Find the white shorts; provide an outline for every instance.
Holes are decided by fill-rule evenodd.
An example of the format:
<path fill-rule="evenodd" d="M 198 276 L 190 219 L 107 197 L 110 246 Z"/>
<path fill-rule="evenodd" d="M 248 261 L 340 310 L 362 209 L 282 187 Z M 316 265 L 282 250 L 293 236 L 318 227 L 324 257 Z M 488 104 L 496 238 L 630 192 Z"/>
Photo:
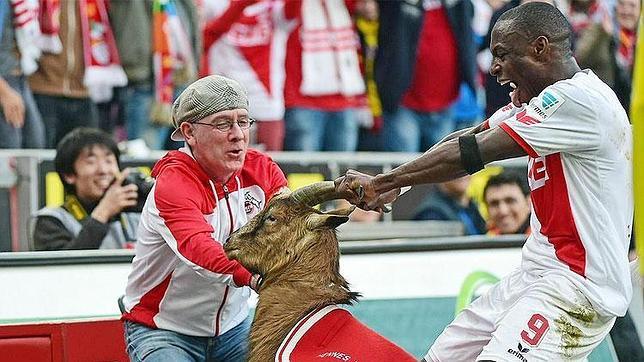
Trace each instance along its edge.
<path fill-rule="evenodd" d="M 521 362 L 530 361 L 573 361 L 584 360 L 601 342 L 609 332 L 615 320 L 614 316 L 602 316 L 594 309 L 589 301 L 575 285 L 563 276 L 553 274 L 537 277 L 517 270 L 503 279 L 459 314 L 456 318 L 441 334 L 425 356 L 425 361 L 480 361 L 484 360 Z"/>

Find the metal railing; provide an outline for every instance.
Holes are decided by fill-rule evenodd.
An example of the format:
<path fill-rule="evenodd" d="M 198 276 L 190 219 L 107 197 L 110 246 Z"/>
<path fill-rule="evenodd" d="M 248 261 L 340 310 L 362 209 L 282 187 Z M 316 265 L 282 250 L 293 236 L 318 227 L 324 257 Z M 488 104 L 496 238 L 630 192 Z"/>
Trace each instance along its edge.
<path fill-rule="evenodd" d="M 17 149 L 19 150 L 0 150 L 0 169 L 2 173 L 0 180 L 0 196 L 9 195 L 5 197 L 0 197 L 0 206 L 9 209 L 4 218 L 0 216 L 0 250 L 29 251 L 28 238 L 28 221 L 43 204 L 44 194 L 44 170 L 53 170 L 54 150 Z M 371 173 L 388 171 L 403 163 L 418 157 L 421 153 L 395 153 L 361 152 L 350 153 L 338 152 L 274 152 L 268 154 L 288 173 L 308 172 L 321 173 L 327 179 L 336 179 L 348 168 L 355 168 Z M 168 151 L 155 151 L 145 158 L 122 157 L 122 163 L 126 165 L 146 164 L 151 165 Z M 524 168 L 526 164 L 526 157 L 493 163 L 505 167 Z M 389 213 L 382 216 L 384 223 L 393 221 L 393 214 Z M 11 248 L 1 247 L 8 244 Z M 3 202 L 9 198 L 10 202 Z M 398 210 L 394 206 L 394 213 Z"/>
<path fill-rule="evenodd" d="M 395 238 L 383 240 L 340 241 L 340 248 L 341 254 L 355 254 L 388 253 L 436 251 L 455 250 L 509 248 L 521 247 L 525 240 L 525 235 L 508 235 L 491 237 L 481 235 L 477 236 L 470 236 L 412 239 Z M 130 263 L 135 254 L 133 249 L 123 249 L 119 250 L 76 250 L 54 251 L 22 252 L 0 252 L 0 268 L 8 267 L 61 265 L 98 264 Z"/>

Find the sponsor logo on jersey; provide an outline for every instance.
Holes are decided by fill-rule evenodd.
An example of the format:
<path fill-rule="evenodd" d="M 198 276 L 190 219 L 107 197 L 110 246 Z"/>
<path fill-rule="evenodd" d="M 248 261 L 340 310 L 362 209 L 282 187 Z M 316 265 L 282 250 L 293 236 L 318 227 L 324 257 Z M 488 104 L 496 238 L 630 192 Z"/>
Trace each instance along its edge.
<path fill-rule="evenodd" d="M 553 90 L 549 91 L 546 91 L 541 94 L 538 100 L 531 102 L 526 111 L 517 114 L 517 120 L 522 123 L 528 125 L 536 124 L 542 122 L 554 113 L 564 102 L 564 98 L 558 96 Z"/>
<path fill-rule="evenodd" d="M 520 360 L 524 362 L 528 361 L 526 357 L 522 354 L 528 353 L 529 349 L 528 348 L 524 348 L 521 343 L 518 343 L 517 349 L 515 350 L 511 348 L 507 350 L 507 354 L 508 353 L 516 357 Z"/>
<path fill-rule="evenodd" d="M 533 113 L 535 113 L 541 119 L 545 119 L 547 116 L 546 112 L 543 110 L 537 105 L 532 105 L 531 109 Z"/>
<path fill-rule="evenodd" d="M 543 95 L 542 98 L 542 107 L 546 110 L 547 110 L 553 107 L 559 103 L 561 102 L 552 94 L 546 91 Z"/>
<path fill-rule="evenodd" d="M 549 90 L 544 92 L 540 95 L 539 99 L 534 102 L 531 102 L 528 111 L 530 118 L 535 119 L 539 121 L 543 121 L 552 115 L 566 100 L 553 91 Z M 530 124 L 538 123 L 539 122 L 534 122 Z"/>

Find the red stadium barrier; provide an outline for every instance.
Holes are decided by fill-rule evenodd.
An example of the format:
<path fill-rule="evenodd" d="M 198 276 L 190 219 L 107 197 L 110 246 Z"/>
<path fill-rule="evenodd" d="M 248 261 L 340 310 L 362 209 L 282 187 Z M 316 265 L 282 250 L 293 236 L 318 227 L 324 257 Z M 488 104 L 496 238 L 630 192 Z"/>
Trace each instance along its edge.
<path fill-rule="evenodd" d="M 11 362 L 15 361 L 34 362 L 48 361 L 55 362 L 129 361 L 126 353 L 122 321 L 116 319 L 96 320 L 49 322 L 0 326 L 0 362 Z"/>

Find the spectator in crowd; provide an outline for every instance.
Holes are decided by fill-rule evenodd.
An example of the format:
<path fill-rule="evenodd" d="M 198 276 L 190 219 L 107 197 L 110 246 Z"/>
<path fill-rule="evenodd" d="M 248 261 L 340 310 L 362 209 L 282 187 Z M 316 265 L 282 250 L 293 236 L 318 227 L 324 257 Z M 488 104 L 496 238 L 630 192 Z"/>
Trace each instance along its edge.
<path fill-rule="evenodd" d="M 212 74 L 187 86 L 174 103 L 172 119 L 175 126 L 172 139 L 185 141 L 185 147 L 167 154 L 154 167 L 155 186 L 143 209 L 135 255 L 123 302 L 128 353 L 133 360 L 144 356 L 150 360 L 187 361 L 245 361 L 248 348 L 248 336 L 250 323 L 248 301 L 250 287 L 257 290 L 261 282 L 259 275 L 252 274 L 236 261 L 227 260 L 222 246 L 233 231 L 243 226 L 265 206 L 269 199 L 286 187 L 286 178 L 275 162 L 260 152 L 248 148 L 249 129 L 252 124 L 246 90 L 234 80 Z"/>
<path fill-rule="evenodd" d="M 205 57 L 202 73 L 214 73 L 229 77 L 246 85 L 249 93 L 250 113 L 257 121 L 256 143 L 262 144 L 267 151 L 282 151 L 284 136 L 284 61 L 289 28 L 284 16 L 284 2 L 280 0 L 253 0 L 249 1 L 207 0 L 204 4 L 206 23 L 203 32 L 203 38 Z"/>
<path fill-rule="evenodd" d="M 45 147 L 44 130 L 40 113 L 37 107 L 25 75 L 35 68 L 22 69 L 21 64 L 21 56 L 15 50 L 27 45 L 22 43 L 29 40 L 23 36 L 21 44 L 16 43 L 16 32 L 27 32 L 29 27 L 34 26 L 38 28 L 36 11 L 26 10 L 30 19 L 23 24 L 18 24 L 14 16 L 14 10 L 17 5 L 4 0 L 0 4 L 0 137 L 0 148 L 41 148 Z M 32 68 L 37 66 L 34 58 Z M 24 8 L 18 10 L 24 12 Z"/>
<path fill-rule="evenodd" d="M 197 65 L 201 48 L 200 31 L 195 0 L 175 0 L 168 2 L 156 0 L 111 0 L 109 9 L 110 19 L 122 64 L 129 80 L 125 92 L 123 106 L 128 140 L 144 138 L 149 147 L 155 149 L 175 149 L 181 145 L 169 139 L 172 102 L 185 86 L 197 78 Z"/>
<path fill-rule="evenodd" d="M 287 19 L 295 21 L 293 30 L 288 37 L 285 64 L 286 75 L 284 88 L 285 114 L 285 150 L 322 151 L 354 151 L 357 146 L 359 123 L 359 109 L 363 108 L 365 87 L 358 61 L 358 51 L 359 45 L 350 14 L 344 0 L 293 0 L 285 2 L 285 14 Z"/>
<path fill-rule="evenodd" d="M 613 87 L 623 107 L 629 112 L 630 108 L 633 76 L 633 67 L 635 63 L 635 49 L 637 41 L 637 36 L 639 20 L 641 14 L 642 4 L 642 0 L 617 0 L 615 10 L 617 25 L 613 35 L 610 49 L 615 68 L 615 78 Z"/>
<path fill-rule="evenodd" d="M 473 8 L 470 0 L 446 1 L 437 0 L 409 1 L 389 1 L 383 0 L 379 2 L 380 16 L 379 44 L 375 67 L 375 76 L 383 108 L 383 146 L 386 151 L 418 152 L 430 147 L 455 129 L 455 122 L 450 107 L 458 96 L 461 83 L 465 83 L 475 95 L 475 59 L 474 36 L 471 26 Z"/>
<path fill-rule="evenodd" d="M 355 14 L 356 18 L 355 22 L 357 31 L 360 38 L 361 49 L 360 53 L 362 69 L 366 87 L 367 117 L 361 117 L 357 149 L 360 151 L 382 151 L 381 139 L 382 123 L 382 109 L 374 76 L 375 59 L 378 47 L 379 18 L 378 9 L 378 5 L 376 0 L 361 0 L 357 2 Z M 349 218 L 353 217 L 354 212 Z"/>
<path fill-rule="evenodd" d="M 118 62 L 118 56 L 107 17 L 104 11 L 106 7 L 105 0 L 98 0 L 94 2 L 76 1 L 41 1 L 41 27 L 42 31 L 58 42 L 59 49 L 43 52 L 39 62 L 39 67 L 30 77 L 29 81 L 44 122 L 47 148 L 52 148 L 70 131 L 78 127 L 98 127 L 99 123 L 98 111 L 95 102 L 110 100 L 113 86 L 125 85 L 127 80 Z"/>
<path fill-rule="evenodd" d="M 459 221 L 464 225 L 464 235 L 471 235 L 484 234 L 486 231 L 486 224 L 479 212 L 477 203 L 468 196 L 467 191 L 471 178 L 469 175 L 457 179 L 438 184 L 434 190 L 429 193 L 418 209 L 414 218 L 416 220 L 428 220 Z"/>
<path fill-rule="evenodd" d="M 483 197 L 485 203 L 487 207 L 489 217 L 488 224 L 488 235 L 511 234 L 530 234 L 530 221 L 531 207 L 530 190 L 525 180 L 525 177 L 513 172 L 504 171 L 500 174 L 491 177 L 484 188 Z"/>
<path fill-rule="evenodd" d="M 570 10 L 568 15 L 575 34 L 575 42 L 574 51 L 575 57 L 579 63 L 580 67 L 592 69 L 603 81 L 612 86 L 614 82 L 614 72 L 611 52 L 609 48 L 614 28 L 611 12 L 604 0 L 572 0 L 570 4 Z"/>
<path fill-rule="evenodd" d="M 58 144 L 54 161 L 54 166 L 63 184 L 65 192 L 64 204 L 59 207 L 47 207 L 37 211 L 33 235 L 33 246 L 35 250 L 88 249 L 112 249 L 128 247 L 136 239 L 134 235 L 138 222 L 139 214 L 135 212 L 126 212 L 129 208 L 133 208 L 139 200 L 138 187 L 134 184 L 126 184 L 122 183 L 130 170 L 120 171 L 119 149 L 109 134 L 97 129 L 77 128 L 65 136 Z"/>

